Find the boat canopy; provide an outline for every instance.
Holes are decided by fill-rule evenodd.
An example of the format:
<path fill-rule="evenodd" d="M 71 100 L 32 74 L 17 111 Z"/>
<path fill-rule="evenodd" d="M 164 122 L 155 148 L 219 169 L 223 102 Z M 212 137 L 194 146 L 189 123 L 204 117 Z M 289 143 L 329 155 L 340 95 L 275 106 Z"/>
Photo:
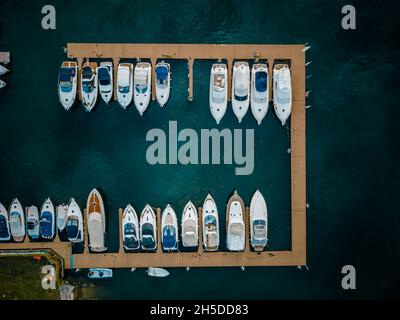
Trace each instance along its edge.
<path fill-rule="evenodd" d="M 137 249 L 139 246 L 139 242 L 137 238 L 135 236 L 131 235 L 132 236 L 125 236 L 123 241 L 126 248 L 127 247 L 129 249 Z"/>
<path fill-rule="evenodd" d="M 144 248 L 152 249 L 155 247 L 154 230 L 153 225 L 150 223 L 144 223 L 142 227 L 142 243 Z"/>
<path fill-rule="evenodd" d="M 103 225 L 102 216 L 100 213 L 96 212 L 92 212 L 89 214 L 88 227 L 90 246 L 93 248 L 103 248 L 104 246 L 104 240 Z"/>
<path fill-rule="evenodd" d="M 53 222 L 53 217 L 51 213 L 52 212 L 47 211 L 43 211 L 40 218 L 40 232 L 42 236 L 47 237 L 51 237 L 53 234 L 52 226 Z"/>
<path fill-rule="evenodd" d="M 197 226 L 194 220 L 186 220 L 184 223 L 183 227 L 184 233 L 183 235 L 185 240 L 185 245 L 190 246 L 196 246 L 197 244 Z"/>
<path fill-rule="evenodd" d="M 59 81 L 62 82 L 71 82 L 71 77 L 74 77 L 75 73 L 75 69 L 73 68 L 60 68 L 59 73 Z"/>
<path fill-rule="evenodd" d="M 172 225 L 166 225 L 163 229 L 163 247 L 166 249 L 172 249 L 176 248 L 176 230 L 174 226 Z"/>
<path fill-rule="evenodd" d="M 109 85 L 111 81 L 110 75 L 109 73 L 109 69 L 105 67 L 102 67 L 98 69 L 98 74 L 99 80 L 101 85 Z"/>
<path fill-rule="evenodd" d="M 256 73 L 255 78 L 255 83 L 256 91 L 261 92 L 265 92 L 267 89 L 268 76 L 266 72 L 264 71 L 260 71 Z"/>
<path fill-rule="evenodd" d="M 168 72 L 168 68 L 164 65 L 160 65 L 162 66 L 157 66 L 156 71 L 156 76 L 158 85 L 159 84 L 165 84 L 167 81 Z"/>
<path fill-rule="evenodd" d="M 263 239 L 266 238 L 267 234 L 266 223 L 266 221 L 261 219 L 258 219 L 253 222 L 253 229 L 255 238 L 259 239 Z"/>
<path fill-rule="evenodd" d="M 78 219 L 76 218 L 70 218 L 69 220 L 68 218 L 66 229 L 67 237 L 70 239 L 76 239 L 78 236 L 79 231 L 78 228 Z"/>
<path fill-rule="evenodd" d="M 0 215 L 0 238 L 7 238 L 11 235 L 9 235 L 8 222 L 6 218 L 2 215 Z"/>
<path fill-rule="evenodd" d="M 213 215 L 207 215 L 205 219 L 204 223 L 206 226 L 211 225 L 215 225 L 216 227 L 217 222 L 216 217 Z"/>

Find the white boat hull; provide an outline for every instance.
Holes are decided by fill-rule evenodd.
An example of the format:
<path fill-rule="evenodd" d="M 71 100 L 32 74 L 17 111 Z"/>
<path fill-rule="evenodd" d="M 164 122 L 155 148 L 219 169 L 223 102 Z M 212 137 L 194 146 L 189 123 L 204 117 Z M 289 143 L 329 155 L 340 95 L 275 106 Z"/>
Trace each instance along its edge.
<path fill-rule="evenodd" d="M 291 114 L 292 102 L 292 97 L 291 78 L 290 71 L 287 65 L 278 65 L 274 67 L 273 74 L 273 97 L 274 109 L 276 114 L 282 125 L 285 125 L 287 120 Z M 285 99 L 280 99 L 279 96 L 282 92 L 282 95 L 285 89 Z"/>
<path fill-rule="evenodd" d="M 232 109 L 240 124 L 247 112 L 249 107 L 250 83 L 250 70 L 247 62 L 236 62 L 233 68 L 232 85 Z"/>
<path fill-rule="evenodd" d="M 216 121 L 217 124 L 219 124 L 225 113 L 227 108 L 227 96 L 228 90 L 227 86 L 228 82 L 228 75 L 227 68 L 225 64 L 213 64 L 210 75 L 209 99 L 210 109 L 212 115 Z"/>
<path fill-rule="evenodd" d="M 136 212 L 130 204 L 125 207 L 123 214 L 122 223 L 122 233 L 124 246 L 125 250 L 130 251 L 136 250 L 140 249 L 140 240 L 139 223 L 138 218 Z M 135 233 L 134 237 L 134 241 L 138 241 L 136 246 L 128 246 L 127 244 L 129 240 L 133 237 L 133 235 L 129 235 L 125 233 L 125 225 L 129 225 L 127 224 L 133 224 L 134 229 Z"/>
<path fill-rule="evenodd" d="M 141 117 L 148 107 L 150 102 L 151 94 L 151 63 L 139 63 L 135 66 L 134 75 L 134 102 L 137 109 Z M 142 78 L 145 81 L 142 84 Z"/>
<path fill-rule="evenodd" d="M 146 205 L 141 214 L 140 219 L 140 230 L 141 248 L 144 250 L 157 250 L 157 229 L 156 216 L 153 209 L 148 205 Z M 145 230 L 145 228 L 150 225 L 153 231 L 150 235 Z"/>
<path fill-rule="evenodd" d="M 43 239 L 49 239 L 47 240 L 53 239 L 53 238 L 55 234 L 55 213 L 54 206 L 49 197 L 48 199 L 46 199 L 41 208 L 40 213 L 40 234 Z M 49 219 L 45 217 L 45 213 L 50 214 L 50 228 L 47 228 L 48 224 L 44 222 Z"/>
<path fill-rule="evenodd" d="M 25 236 L 26 231 L 25 226 L 25 215 L 20 202 L 16 199 L 15 198 L 10 206 L 10 211 L 9 209 L 10 216 L 9 220 L 11 236 L 12 236 L 15 242 L 22 242 Z"/>
<path fill-rule="evenodd" d="M 97 74 L 99 74 L 99 68 L 105 68 L 107 71 L 109 75 L 110 79 L 110 83 L 107 85 L 102 85 L 100 79 L 99 82 L 99 89 L 100 95 L 103 101 L 108 105 L 113 95 L 113 66 L 112 62 L 106 61 L 108 62 L 101 62 L 99 67 L 97 71 Z"/>
<path fill-rule="evenodd" d="M 95 188 L 90 193 L 87 200 L 86 209 L 86 219 L 88 226 L 89 246 L 92 252 L 102 252 L 108 249 L 105 244 L 106 238 L 106 221 L 104 205 L 101 195 Z"/>
<path fill-rule="evenodd" d="M 67 215 L 67 225 L 66 223 L 67 234 L 68 240 L 73 243 L 78 243 L 82 242 L 84 238 L 83 219 L 82 213 L 81 210 L 76 202 L 74 198 L 72 198 L 68 206 Z M 76 229 L 77 227 L 76 237 L 71 237 L 68 232 L 69 224 L 72 221 L 77 222 Z"/>
<path fill-rule="evenodd" d="M 198 237 L 199 239 L 198 232 L 198 214 L 196 208 L 190 200 L 186 205 L 183 211 L 182 218 L 182 245 L 185 247 L 194 247 L 198 246 Z"/>
<path fill-rule="evenodd" d="M 259 126 L 267 113 L 269 104 L 269 80 L 268 69 L 266 64 L 257 64 L 253 66 L 252 70 L 251 93 L 251 110 L 254 117 Z M 266 73 L 267 77 L 266 90 L 263 92 L 257 90 L 256 83 L 256 76 L 259 72 Z"/>
<path fill-rule="evenodd" d="M 66 61 L 62 64 L 61 68 L 66 68 L 73 69 L 74 71 L 74 75 L 70 79 L 71 86 L 71 90 L 67 92 L 62 90 L 61 87 L 60 83 L 60 79 L 59 78 L 58 87 L 58 94 L 59 100 L 62 105 L 64 109 L 68 111 L 73 105 L 75 102 L 77 91 L 78 69 L 77 63 L 72 61 Z"/>
<path fill-rule="evenodd" d="M 250 203 L 250 240 L 251 244 L 256 251 L 262 251 L 267 244 L 268 237 L 268 217 L 267 206 L 265 200 L 263 196 L 258 189 L 253 196 Z M 258 232 L 254 230 L 258 227 Z M 261 229 L 261 225 L 264 227 Z"/>
<path fill-rule="evenodd" d="M 126 109 L 130 104 L 132 100 L 133 96 L 133 64 L 129 63 L 123 63 L 118 66 L 117 77 L 117 99 L 118 103 L 122 108 Z"/>
<path fill-rule="evenodd" d="M 8 241 L 11 239 L 11 235 L 9 221 L 8 213 L 6 208 L 0 202 L 0 215 L 2 218 L 2 224 L 3 222 L 2 228 L 4 228 L 4 229 L 1 236 L 0 237 L 0 241 Z"/>
<path fill-rule="evenodd" d="M 164 210 L 162 214 L 161 225 L 161 230 L 163 250 L 170 251 L 174 251 L 178 249 L 178 224 L 176 214 L 172 207 L 168 204 L 166 208 Z M 164 234 L 165 228 L 169 228 L 167 227 L 172 227 L 175 233 L 173 239 L 174 237 L 175 244 L 176 245 L 172 246 L 168 243 L 168 247 L 167 244 L 167 235 Z"/>
<path fill-rule="evenodd" d="M 213 198 L 208 194 L 203 204 L 202 212 L 203 240 L 203 244 L 205 251 L 217 251 L 219 246 L 219 223 L 218 210 L 215 202 Z M 215 221 L 215 230 L 213 223 L 211 228 L 211 226 L 207 226 L 209 220 Z"/>
<path fill-rule="evenodd" d="M 170 64 L 166 63 L 162 61 L 156 65 L 156 71 L 158 66 L 164 66 L 168 69 L 167 78 L 166 84 L 164 85 L 159 84 L 157 80 L 157 74 L 156 77 L 156 83 L 155 87 L 156 95 L 156 99 L 160 106 L 161 107 L 162 107 L 168 102 L 170 94 L 171 83 L 171 79 Z"/>
<path fill-rule="evenodd" d="M 28 236 L 32 239 L 36 239 L 39 238 L 40 234 L 39 225 L 39 214 L 38 210 L 36 206 L 30 206 L 27 210 L 27 232 Z"/>

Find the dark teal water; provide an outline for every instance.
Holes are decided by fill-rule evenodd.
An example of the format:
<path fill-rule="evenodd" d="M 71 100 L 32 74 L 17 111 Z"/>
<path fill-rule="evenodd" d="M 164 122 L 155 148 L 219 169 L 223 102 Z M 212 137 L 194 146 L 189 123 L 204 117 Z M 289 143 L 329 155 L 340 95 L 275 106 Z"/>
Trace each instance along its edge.
<path fill-rule="evenodd" d="M 357 30 L 345 31 L 341 28 L 341 9 L 346 1 L 148 1 L 51 1 L 57 11 L 57 29 L 49 32 L 41 29 L 41 8 L 48 2 L 1 0 L 0 5 L 0 49 L 12 52 L 12 73 L 2 77 L 10 86 L 0 91 L 0 198 L 6 206 L 17 195 L 23 205 L 41 204 L 48 195 L 58 202 L 66 201 L 73 196 L 83 205 L 91 188 L 97 187 L 104 191 L 108 216 L 110 251 L 116 251 L 118 244 L 118 209 L 130 202 L 140 211 L 146 203 L 162 207 L 170 202 L 179 214 L 188 199 L 200 206 L 209 191 L 216 200 L 223 220 L 226 199 L 235 187 L 247 203 L 255 190 L 259 187 L 267 199 L 270 221 L 270 249 L 290 249 L 290 158 L 286 151 L 289 146 L 289 136 L 270 110 L 262 126 L 258 127 L 249 113 L 238 126 L 232 111 L 227 111 L 220 128 L 255 128 L 255 170 L 251 176 L 234 176 L 234 165 L 176 165 L 150 166 L 145 159 L 147 131 L 152 128 L 168 128 L 168 120 L 178 120 L 178 128 L 214 128 L 215 123 L 208 109 L 208 84 L 211 61 L 196 61 L 194 71 L 194 102 L 187 102 L 187 68 L 184 62 L 172 62 L 173 84 L 171 100 L 163 110 L 153 103 L 142 118 L 133 106 L 124 111 L 115 103 L 108 107 L 102 102 L 89 114 L 80 106 L 66 113 L 58 102 L 56 87 L 58 67 L 65 58 L 62 48 L 68 42 L 193 43 L 309 43 L 313 46 L 306 57 L 313 62 L 308 68 L 307 89 L 312 91 L 307 112 L 307 200 L 310 204 L 307 214 L 308 271 L 285 267 L 269 268 L 247 268 L 244 273 L 238 268 L 200 269 L 170 269 L 171 276 L 164 279 L 149 278 L 144 271 L 115 270 L 113 281 L 99 282 L 97 293 L 99 298 L 147 299 L 229 298 L 264 299 L 287 298 L 371 298 L 398 297 L 399 273 L 399 210 L 396 202 L 399 176 L 397 165 L 399 156 L 398 117 L 399 54 L 395 30 L 399 27 L 399 7 L 396 1 L 352 2 L 357 8 Z M 341 267 L 347 264 L 355 265 L 357 272 L 357 289 L 349 292 L 341 288 Z"/>

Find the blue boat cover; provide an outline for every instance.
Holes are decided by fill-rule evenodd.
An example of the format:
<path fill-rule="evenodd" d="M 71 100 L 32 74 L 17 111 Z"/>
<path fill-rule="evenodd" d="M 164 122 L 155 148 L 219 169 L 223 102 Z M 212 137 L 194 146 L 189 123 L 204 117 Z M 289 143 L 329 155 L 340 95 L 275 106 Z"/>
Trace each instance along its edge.
<path fill-rule="evenodd" d="M 262 71 L 256 73 L 255 82 L 256 90 L 259 92 L 265 92 L 267 89 L 267 85 L 268 77 L 266 72 Z"/>
<path fill-rule="evenodd" d="M 98 77 L 99 75 L 99 80 L 110 80 L 110 76 L 108 70 L 107 72 L 107 68 L 99 68 L 99 72 Z"/>
<path fill-rule="evenodd" d="M 4 216 L 1 215 L 0 218 L 0 238 L 8 238 L 9 236 L 8 228 L 7 223 L 7 221 Z"/>
<path fill-rule="evenodd" d="M 42 213 L 40 219 L 40 234 L 44 237 L 51 237 L 53 236 L 52 229 L 53 222 L 52 219 L 52 215 L 50 212 L 46 211 Z"/>
<path fill-rule="evenodd" d="M 175 249 L 176 247 L 176 233 L 175 228 L 171 225 L 167 225 L 169 226 L 165 226 L 163 230 L 163 247 L 166 249 Z"/>
<path fill-rule="evenodd" d="M 70 81 L 72 76 L 74 76 L 74 71 L 76 71 L 72 68 L 60 68 L 59 73 L 59 80 L 62 81 Z"/>
<path fill-rule="evenodd" d="M 161 82 L 167 79 L 168 71 L 167 67 L 165 66 L 158 66 L 156 69 L 156 71 L 157 79 Z"/>
<path fill-rule="evenodd" d="M 124 234 L 127 235 L 135 235 L 136 237 L 136 230 L 135 232 L 134 224 L 132 223 L 126 223 L 124 226 Z"/>

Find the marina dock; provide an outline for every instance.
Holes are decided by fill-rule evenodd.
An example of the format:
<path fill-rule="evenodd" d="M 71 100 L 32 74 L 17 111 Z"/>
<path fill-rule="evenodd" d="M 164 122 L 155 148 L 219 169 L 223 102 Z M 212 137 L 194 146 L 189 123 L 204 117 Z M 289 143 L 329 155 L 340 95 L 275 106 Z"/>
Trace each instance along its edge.
<path fill-rule="evenodd" d="M 88 249 L 88 235 L 85 231 L 85 251 L 80 254 L 72 254 L 71 243 L 61 242 L 58 238 L 51 242 L 35 243 L 26 241 L 22 243 L 0 243 L 0 250 L 31 249 L 51 249 L 63 258 L 65 269 L 101 267 L 116 268 L 149 267 L 227 267 L 262 266 L 306 266 L 306 171 L 305 110 L 305 58 L 304 45 L 260 45 L 174 44 L 122 44 L 68 43 L 67 48 L 68 58 L 76 58 L 81 67 L 84 59 L 96 58 L 107 59 L 114 61 L 115 80 L 116 78 L 116 67 L 120 59 L 133 58 L 150 59 L 153 69 L 153 88 L 152 92 L 154 101 L 154 71 L 157 60 L 180 59 L 186 60 L 188 64 L 188 99 L 193 100 L 193 64 L 195 60 L 204 59 L 224 59 L 228 65 L 229 96 L 231 92 L 231 73 L 234 60 L 250 60 L 259 59 L 268 62 L 271 76 L 274 60 L 290 60 L 292 83 L 292 108 L 290 125 L 291 135 L 291 248 L 286 251 L 270 251 L 254 252 L 250 250 L 249 237 L 249 209 L 246 207 L 246 246 L 244 252 L 204 252 L 202 246 L 201 208 L 198 209 L 200 226 L 199 233 L 199 246 L 197 252 L 180 252 L 166 253 L 162 252 L 161 239 L 161 209 L 157 208 L 157 216 L 158 248 L 156 252 L 145 252 L 125 253 L 123 248 L 121 227 L 122 209 L 118 211 L 119 216 L 120 242 L 119 251 L 115 253 L 90 253 Z M 270 92 L 272 92 L 270 75 Z M 221 242 L 226 241 L 221 237 Z"/>
<path fill-rule="evenodd" d="M 6 64 L 10 63 L 10 52 L 0 52 L 0 63 Z"/>

